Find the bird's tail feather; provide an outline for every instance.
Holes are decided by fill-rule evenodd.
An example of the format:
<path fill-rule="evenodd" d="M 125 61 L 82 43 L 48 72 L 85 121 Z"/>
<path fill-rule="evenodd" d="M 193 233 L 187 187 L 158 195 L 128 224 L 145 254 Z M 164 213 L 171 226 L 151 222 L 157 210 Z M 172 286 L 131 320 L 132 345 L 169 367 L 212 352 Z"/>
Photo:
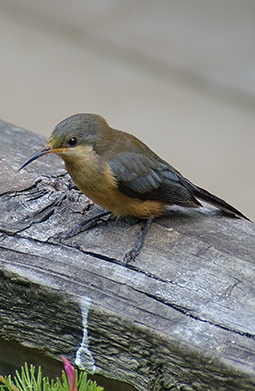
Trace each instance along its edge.
<path fill-rule="evenodd" d="M 222 199 L 212 194 L 206 190 L 197 186 L 193 185 L 192 187 L 193 193 L 194 196 L 215 206 L 223 210 L 231 213 L 235 215 L 236 216 L 243 218 L 249 221 L 251 221 L 251 220 L 238 210 L 226 202 Z"/>
<path fill-rule="evenodd" d="M 187 179 L 183 177 L 180 179 L 185 187 L 189 189 L 189 190 L 193 195 L 193 196 L 197 198 L 213 205 L 217 207 L 222 210 L 232 214 L 237 217 L 240 217 L 247 220 L 253 222 L 249 219 L 245 215 L 235 208 L 222 199 L 218 197 L 204 189 L 197 186 Z"/>

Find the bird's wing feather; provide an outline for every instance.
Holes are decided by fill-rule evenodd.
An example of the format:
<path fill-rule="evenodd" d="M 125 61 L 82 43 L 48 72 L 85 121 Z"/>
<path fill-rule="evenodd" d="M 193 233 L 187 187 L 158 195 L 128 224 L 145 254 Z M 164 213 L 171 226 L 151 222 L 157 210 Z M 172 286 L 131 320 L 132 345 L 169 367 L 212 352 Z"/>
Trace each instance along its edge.
<path fill-rule="evenodd" d="M 167 163 L 162 160 L 152 158 L 143 154 L 132 152 L 122 152 L 113 158 L 109 163 L 116 180 L 119 190 L 128 197 L 134 198 L 138 198 L 142 200 L 157 200 L 172 204 L 177 204 L 181 205 L 194 206 L 199 204 L 193 196 L 191 192 L 186 188 L 183 182 L 184 178 L 175 170 L 170 167 Z"/>

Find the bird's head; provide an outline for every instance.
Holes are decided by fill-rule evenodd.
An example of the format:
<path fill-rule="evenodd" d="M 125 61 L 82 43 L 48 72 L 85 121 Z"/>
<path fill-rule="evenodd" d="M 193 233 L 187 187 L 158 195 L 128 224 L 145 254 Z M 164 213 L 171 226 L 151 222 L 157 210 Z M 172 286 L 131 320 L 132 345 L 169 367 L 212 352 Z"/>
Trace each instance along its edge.
<path fill-rule="evenodd" d="M 102 130 L 109 127 L 103 117 L 95 114 L 76 114 L 60 122 L 55 128 L 45 146 L 42 150 L 37 151 L 24 162 L 18 170 L 22 169 L 33 161 L 42 156 L 52 153 L 56 153 L 66 161 L 73 159 L 73 158 L 85 153 L 90 150 L 94 149 L 97 142 L 101 136 Z"/>

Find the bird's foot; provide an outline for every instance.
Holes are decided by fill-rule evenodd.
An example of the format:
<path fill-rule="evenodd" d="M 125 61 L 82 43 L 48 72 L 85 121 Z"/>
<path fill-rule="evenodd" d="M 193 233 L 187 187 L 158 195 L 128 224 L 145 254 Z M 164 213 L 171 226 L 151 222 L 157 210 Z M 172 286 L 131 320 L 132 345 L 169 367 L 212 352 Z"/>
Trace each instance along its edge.
<path fill-rule="evenodd" d="M 135 261 L 136 258 L 139 254 L 143 246 L 145 237 L 152 223 L 153 219 L 154 218 L 151 218 L 147 219 L 145 226 L 141 229 L 134 246 L 133 249 L 128 252 L 124 257 L 124 262 L 127 264 L 132 263 L 130 262 Z"/>
<path fill-rule="evenodd" d="M 106 220 L 102 219 L 105 215 L 106 216 L 113 214 L 109 211 L 104 211 L 92 217 L 87 219 L 83 219 L 79 221 L 70 229 L 59 233 L 54 235 L 50 239 L 56 240 L 63 239 L 67 239 L 76 235 L 81 232 L 89 229 L 96 226 L 99 222 L 105 221 Z"/>

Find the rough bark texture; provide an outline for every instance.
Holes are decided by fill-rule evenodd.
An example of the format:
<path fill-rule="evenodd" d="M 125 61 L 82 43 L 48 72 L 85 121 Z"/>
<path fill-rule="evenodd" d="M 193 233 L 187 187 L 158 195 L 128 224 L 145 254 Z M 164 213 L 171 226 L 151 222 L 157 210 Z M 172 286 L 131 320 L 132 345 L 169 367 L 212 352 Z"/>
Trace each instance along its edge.
<path fill-rule="evenodd" d="M 40 350 L 49 356 L 59 358 L 62 354 L 88 370 L 132 384 L 140 391 L 179 390 L 252 390 L 255 386 L 255 229 L 253 223 L 225 216 L 219 211 L 209 208 L 194 210 L 176 210 L 154 222 L 147 236 L 144 248 L 135 263 L 125 266 L 123 256 L 132 246 L 143 223 L 130 219 L 123 220 L 105 219 L 95 227 L 68 239 L 56 240 L 54 235 L 73 226 L 78 219 L 92 216 L 101 210 L 78 191 L 65 171 L 61 160 L 50 155 L 33 163 L 21 172 L 17 172 L 18 167 L 30 154 L 44 145 L 45 138 L 0 121 L 1 158 L 0 177 L 0 336 Z"/>

